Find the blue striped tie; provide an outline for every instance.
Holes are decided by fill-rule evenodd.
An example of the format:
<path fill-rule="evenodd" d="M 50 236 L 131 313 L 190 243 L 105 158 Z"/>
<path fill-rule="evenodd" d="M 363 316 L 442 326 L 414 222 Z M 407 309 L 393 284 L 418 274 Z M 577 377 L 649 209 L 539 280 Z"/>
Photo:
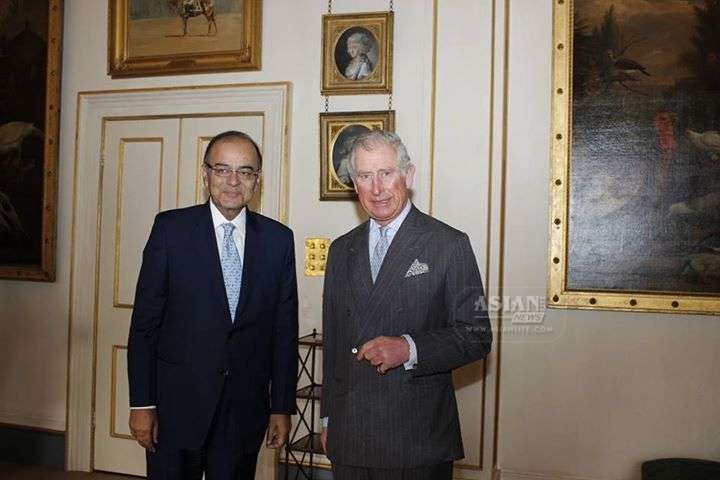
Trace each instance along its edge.
<path fill-rule="evenodd" d="M 240 294 L 242 275 L 242 261 L 240 257 L 235 243 L 233 239 L 233 232 L 236 226 L 231 223 L 225 223 L 221 225 L 224 229 L 223 246 L 221 258 L 221 263 L 225 287 L 232 320 L 234 322 L 236 309 L 238 304 Z"/>

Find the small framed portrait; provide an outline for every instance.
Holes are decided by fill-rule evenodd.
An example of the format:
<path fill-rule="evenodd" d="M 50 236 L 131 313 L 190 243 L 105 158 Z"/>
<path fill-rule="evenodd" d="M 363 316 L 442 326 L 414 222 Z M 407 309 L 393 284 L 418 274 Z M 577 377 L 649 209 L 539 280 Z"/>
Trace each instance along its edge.
<path fill-rule="evenodd" d="M 108 73 L 114 78 L 123 77 L 249 70 L 261 70 L 261 58 L 262 0 L 109 0 Z"/>
<path fill-rule="evenodd" d="M 394 131 L 395 111 L 368 111 L 364 112 L 354 112 L 320 113 L 320 154 L 321 161 L 320 200 L 352 199 L 356 197 L 354 186 L 348 170 L 350 152 L 353 142 L 358 135 L 376 129 Z"/>
<path fill-rule="evenodd" d="M 365 14 L 323 15 L 323 46 L 322 95 L 369 94 L 391 93 L 392 89 L 393 12 L 378 12 Z"/>

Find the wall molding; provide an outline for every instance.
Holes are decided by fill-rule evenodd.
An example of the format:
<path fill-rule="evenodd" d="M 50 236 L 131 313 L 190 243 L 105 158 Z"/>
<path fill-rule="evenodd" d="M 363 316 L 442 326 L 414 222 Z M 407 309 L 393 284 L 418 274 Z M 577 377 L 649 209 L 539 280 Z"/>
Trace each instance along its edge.
<path fill-rule="evenodd" d="M 505 248 L 506 244 L 505 231 L 506 217 L 508 142 L 509 50 L 510 0 L 493 0 L 492 10 L 491 59 L 490 76 L 491 90 L 490 121 L 488 163 L 488 196 L 486 254 L 486 297 L 503 298 L 505 286 Z M 492 351 L 488 358 L 488 375 L 486 379 L 489 394 L 487 415 L 492 419 L 491 434 L 486 446 L 491 473 L 482 478 L 502 479 L 498 465 L 501 461 L 501 438 L 500 440 L 502 363 L 503 357 L 501 324 L 503 315 L 499 314 L 490 314 L 491 326 L 495 332 Z"/>

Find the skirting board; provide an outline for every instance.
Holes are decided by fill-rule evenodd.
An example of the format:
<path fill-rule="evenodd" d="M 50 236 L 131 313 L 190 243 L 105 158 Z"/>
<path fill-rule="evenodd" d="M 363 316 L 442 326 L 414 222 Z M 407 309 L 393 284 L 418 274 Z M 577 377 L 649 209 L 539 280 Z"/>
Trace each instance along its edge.
<path fill-rule="evenodd" d="M 58 470 L 64 469 L 65 437 L 64 432 L 55 432 L 33 427 L 4 425 L 0 425 L 0 461 L 15 464 L 38 465 Z M 0 472 L 0 477 L 4 476 Z"/>
<path fill-rule="evenodd" d="M 56 418 L 49 415 L 29 415 L 17 412 L 0 411 L 0 424 L 5 424 L 6 426 L 29 429 L 33 429 L 59 433 L 64 433 L 65 429 L 65 418 Z"/>

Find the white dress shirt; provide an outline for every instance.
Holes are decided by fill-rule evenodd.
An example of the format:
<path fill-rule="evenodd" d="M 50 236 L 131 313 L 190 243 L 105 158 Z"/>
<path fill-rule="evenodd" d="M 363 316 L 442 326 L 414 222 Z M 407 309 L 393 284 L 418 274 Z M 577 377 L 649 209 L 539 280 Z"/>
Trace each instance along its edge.
<path fill-rule="evenodd" d="M 239 214 L 232 220 L 227 220 L 215 205 L 211 199 L 209 202 L 218 249 L 219 254 L 222 255 L 224 232 L 222 225 L 226 223 L 232 223 L 236 227 L 233 232 L 233 239 L 238 251 L 240 258 L 244 261 L 244 252 L 246 228 L 247 208 L 243 208 Z"/>

